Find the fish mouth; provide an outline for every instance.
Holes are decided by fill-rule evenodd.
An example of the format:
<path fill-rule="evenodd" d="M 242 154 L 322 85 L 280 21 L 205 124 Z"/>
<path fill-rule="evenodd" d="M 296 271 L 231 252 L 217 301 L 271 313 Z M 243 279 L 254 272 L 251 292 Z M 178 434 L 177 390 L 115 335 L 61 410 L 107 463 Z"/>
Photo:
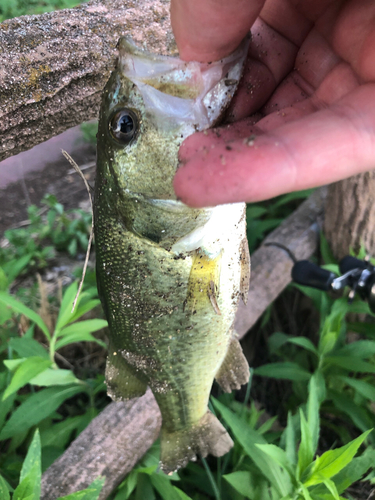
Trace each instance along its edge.
<path fill-rule="evenodd" d="M 152 54 L 139 48 L 128 38 L 121 38 L 118 45 L 119 49 L 119 62 L 118 66 L 123 75 L 134 83 L 141 93 L 146 110 L 162 128 L 170 128 L 184 126 L 189 127 L 189 134 L 196 130 L 204 130 L 216 124 L 229 104 L 236 90 L 243 71 L 243 64 L 246 57 L 250 39 L 246 37 L 237 50 L 222 60 L 210 63 L 187 62 L 175 57 L 169 57 Z"/>
<path fill-rule="evenodd" d="M 137 193 L 133 193 L 126 189 L 126 197 L 133 200 L 137 203 L 145 203 L 153 206 L 156 208 L 167 211 L 167 212 L 182 213 L 191 211 L 191 208 L 182 202 L 178 200 L 168 199 L 160 199 L 150 198 L 144 195 Z"/>

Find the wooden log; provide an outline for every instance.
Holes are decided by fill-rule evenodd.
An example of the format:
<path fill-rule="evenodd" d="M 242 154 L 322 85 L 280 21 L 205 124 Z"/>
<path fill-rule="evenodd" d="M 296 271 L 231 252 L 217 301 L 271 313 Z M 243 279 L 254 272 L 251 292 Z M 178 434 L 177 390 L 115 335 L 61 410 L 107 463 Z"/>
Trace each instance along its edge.
<path fill-rule="evenodd" d="M 151 445 L 158 435 L 161 422 L 159 410 L 150 390 L 141 398 L 124 403 L 112 403 L 97 417 L 90 424 L 70 446 L 60 458 L 43 474 L 41 500 L 54 500 L 59 496 L 65 495 L 86 487 L 100 475 L 106 476 L 106 483 L 100 499 L 105 499 L 130 471 Z M 281 248 L 263 246 L 252 255 L 252 274 L 248 304 L 239 308 L 236 323 L 237 331 L 242 338 L 266 308 L 277 296 L 290 281 L 291 260 Z M 309 258 L 314 252 L 317 246 L 319 227 L 321 222 L 325 190 L 321 189 L 316 192 L 307 200 L 277 229 L 270 234 L 266 241 L 276 241 L 290 248 L 298 258 Z"/>
<path fill-rule="evenodd" d="M 169 15 L 169 0 L 95 0 L 75 8 L 52 12 L 36 16 L 25 16 L 5 21 L 0 26 L 0 160 L 21 152 L 62 132 L 67 129 L 97 116 L 101 92 L 113 68 L 117 56 L 116 45 L 120 36 L 130 36 L 141 46 L 154 52 L 170 55 L 177 51 L 171 29 Z"/>
<path fill-rule="evenodd" d="M 240 303 L 236 318 L 235 329 L 241 339 L 260 317 L 266 309 L 278 296 L 291 281 L 291 271 L 293 263 L 287 252 L 277 247 L 264 245 L 265 243 L 276 242 L 288 247 L 299 260 L 307 259 L 314 253 L 317 248 L 319 232 L 323 221 L 323 213 L 326 194 L 326 188 L 321 188 L 313 193 L 304 203 L 275 230 L 264 240 L 263 244 L 251 257 L 251 272 L 250 287 L 247 304 Z"/>
<path fill-rule="evenodd" d="M 143 397 L 122 403 L 112 403 L 103 410 L 78 437 L 65 452 L 62 456 L 53 463 L 42 476 L 42 487 L 41 500 L 53 500 L 88 487 L 94 479 L 100 476 L 104 476 L 106 480 L 99 499 L 105 499 L 146 452 L 156 439 L 160 431 L 161 421 L 160 411 L 150 390 L 149 389 Z"/>

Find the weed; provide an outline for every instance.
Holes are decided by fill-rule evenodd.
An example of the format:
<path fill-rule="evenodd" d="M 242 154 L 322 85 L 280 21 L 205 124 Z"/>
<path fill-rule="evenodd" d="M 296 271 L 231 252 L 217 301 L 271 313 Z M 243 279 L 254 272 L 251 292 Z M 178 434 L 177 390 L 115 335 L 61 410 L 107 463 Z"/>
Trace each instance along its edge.
<path fill-rule="evenodd" d="M 73 282 L 65 291 L 57 317 L 55 321 L 47 321 L 48 316 L 37 313 L 6 292 L 0 292 L 0 304 L 9 309 L 12 317 L 1 318 L 2 328 L 0 332 L 3 341 L 0 353 L 7 358 L 3 361 L 6 371 L 0 371 L 0 437 L 1 445 L 7 452 L 2 454 L 0 465 L 4 477 L 13 482 L 17 473 L 14 464 L 19 462 L 16 450 L 27 438 L 30 429 L 37 425 L 41 426 L 42 441 L 48 443 L 52 441 L 59 454 L 74 431 L 82 430 L 97 413 L 95 409 L 95 397 L 104 387 L 102 376 L 93 381 L 78 379 L 71 369 L 62 369 L 57 365 L 56 358 L 58 351 L 70 344 L 85 341 L 94 342 L 106 348 L 102 341 L 95 338 L 91 333 L 107 327 L 107 321 L 100 319 L 90 319 L 82 320 L 83 316 L 97 307 L 99 303 L 96 287 L 86 288 L 80 295 L 74 312 L 70 311 L 77 291 L 77 283 Z M 62 421 L 56 410 L 69 399 L 83 394 L 87 396 L 90 402 L 82 415 L 69 417 Z M 19 315 L 30 322 L 27 330 L 21 338 L 12 325 L 13 315 Z M 44 334 L 44 339 L 38 342 L 34 337 L 35 326 Z M 52 426 L 59 429 L 60 442 L 56 442 L 55 433 L 50 432 Z M 52 424 L 57 419 L 58 423 Z"/>
<path fill-rule="evenodd" d="M 20 0 L 0 0 L 0 23 L 7 19 L 18 17 L 23 15 L 38 14 L 55 10 L 74 7 L 84 2 L 75 0 L 26 0 L 28 1 Z"/>
<path fill-rule="evenodd" d="M 310 190 L 299 191 L 280 196 L 274 199 L 255 204 L 248 204 L 246 209 L 247 225 L 247 236 L 249 245 L 250 253 L 252 253 L 269 232 L 278 227 L 285 218 L 289 216 L 302 200 L 310 196 L 313 191 L 311 188 Z"/>
<path fill-rule="evenodd" d="M 19 483 L 14 490 L 5 479 L 0 474 L 0 498 L 3 500 L 10 500 L 10 493 L 12 493 L 12 500 L 19 500 L 25 499 L 30 500 L 39 500 L 41 493 L 41 478 L 42 472 L 41 449 L 41 441 L 39 431 L 36 430 L 27 452 L 20 474 Z M 100 477 L 93 482 L 88 488 L 67 496 L 60 497 L 56 500 L 97 500 L 104 484 L 105 478 Z"/>
<path fill-rule="evenodd" d="M 65 211 L 63 205 L 59 203 L 54 195 L 46 194 L 43 199 L 44 209 L 40 210 L 34 205 L 28 206 L 29 224 L 25 227 L 7 230 L 4 234 L 5 242 L 0 249 L 0 291 L 8 288 L 17 276 L 45 268 L 51 260 L 55 258 L 57 252 L 66 252 L 73 257 L 80 251 L 84 253 L 87 247 L 91 226 L 91 214 L 80 209 Z"/>

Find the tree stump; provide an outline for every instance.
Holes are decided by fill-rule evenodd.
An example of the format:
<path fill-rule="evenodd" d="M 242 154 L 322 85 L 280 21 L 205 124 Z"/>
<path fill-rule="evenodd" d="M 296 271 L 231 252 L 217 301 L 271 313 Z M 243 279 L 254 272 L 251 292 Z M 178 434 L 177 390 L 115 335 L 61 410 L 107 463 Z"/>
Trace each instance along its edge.
<path fill-rule="evenodd" d="M 335 258 L 340 259 L 349 253 L 350 248 L 357 253 L 362 245 L 370 255 L 375 256 L 375 170 L 373 170 L 333 184 L 328 187 L 328 192 L 326 202 L 324 228 L 324 232 Z"/>

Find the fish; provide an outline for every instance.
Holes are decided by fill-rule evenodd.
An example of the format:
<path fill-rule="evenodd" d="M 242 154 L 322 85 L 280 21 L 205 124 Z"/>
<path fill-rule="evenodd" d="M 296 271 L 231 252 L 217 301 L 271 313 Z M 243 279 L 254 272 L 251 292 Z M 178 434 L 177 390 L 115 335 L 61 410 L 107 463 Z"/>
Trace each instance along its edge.
<path fill-rule="evenodd" d="M 185 62 L 176 57 L 155 55 L 137 46 L 127 38 L 121 38 L 118 45 L 119 53 L 117 65 L 103 91 L 97 139 L 97 168 L 94 198 L 94 226 L 98 291 L 109 326 L 109 344 L 106 374 L 107 392 L 115 402 L 142 396 L 149 386 L 162 414 L 160 468 L 167 473 L 177 470 L 199 455 L 223 456 L 233 445 L 233 441 L 218 419 L 207 408 L 214 378 L 226 393 L 238 388 L 249 381 L 249 367 L 234 330 L 234 319 L 240 296 L 245 302 L 249 285 L 250 262 L 246 233 L 245 203 L 238 203 L 206 208 L 190 208 L 177 199 L 173 189 L 173 178 L 178 167 L 178 150 L 183 140 L 196 131 L 205 130 L 219 123 L 238 85 L 247 51 L 247 40 L 229 57 L 212 63 Z"/>

